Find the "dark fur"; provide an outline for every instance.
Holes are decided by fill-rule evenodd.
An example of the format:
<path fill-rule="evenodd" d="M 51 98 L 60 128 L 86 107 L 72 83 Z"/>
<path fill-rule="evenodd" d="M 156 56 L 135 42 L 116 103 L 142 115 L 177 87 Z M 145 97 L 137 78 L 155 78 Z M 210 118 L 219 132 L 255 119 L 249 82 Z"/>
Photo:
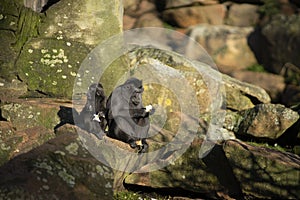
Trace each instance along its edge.
<path fill-rule="evenodd" d="M 145 111 L 142 102 L 142 96 L 143 88 L 142 81 L 135 78 L 130 78 L 123 84 L 117 87 L 108 98 L 106 108 L 107 108 L 106 117 L 109 130 L 108 132 L 108 136 L 122 141 L 128 143 L 133 148 L 139 148 L 139 152 L 144 152 L 148 149 L 148 145 L 146 140 L 150 126 L 149 117 L 149 113 Z M 138 146 L 135 142 L 141 140 L 142 142 L 142 146 Z"/>
<path fill-rule="evenodd" d="M 87 94 L 87 101 L 79 116 L 82 123 L 81 124 L 81 128 L 91 133 L 95 134 L 98 138 L 102 139 L 106 126 L 105 111 L 106 113 L 106 97 L 104 92 L 103 87 L 100 83 L 95 83 L 90 85 Z M 98 115 L 101 122 L 95 121 L 94 118 L 94 114 Z"/>

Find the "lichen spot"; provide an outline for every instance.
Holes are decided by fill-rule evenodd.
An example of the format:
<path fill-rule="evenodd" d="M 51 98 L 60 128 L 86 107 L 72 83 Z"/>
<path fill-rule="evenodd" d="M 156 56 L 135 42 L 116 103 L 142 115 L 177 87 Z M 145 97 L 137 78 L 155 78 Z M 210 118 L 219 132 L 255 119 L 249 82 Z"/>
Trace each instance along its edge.
<path fill-rule="evenodd" d="M 77 143 L 70 143 L 69 145 L 64 148 L 67 150 L 69 154 L 74 155 L 78 155 L 78 149 L 79 147 Z"/>
<path fill-rule="evenodd" d="M 172 103 L 171 98 L 170 100 L 169 98 L 165 100 L 165 105 L 167 106 L 171 106 Z"/>

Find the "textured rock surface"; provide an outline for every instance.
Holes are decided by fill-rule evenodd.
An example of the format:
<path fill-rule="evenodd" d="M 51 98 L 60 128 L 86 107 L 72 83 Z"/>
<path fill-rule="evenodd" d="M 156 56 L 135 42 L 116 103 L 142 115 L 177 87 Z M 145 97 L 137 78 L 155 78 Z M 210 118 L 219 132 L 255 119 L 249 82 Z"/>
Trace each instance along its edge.
<path fill-rule="evenodd" d="M 266 91 L 270 96 L 273 101 L 277 102 L 281 100 L 280 98 L 286 86 L 285 82 L 284 77 L 278 75 L 267 73 L 262 72 L 242 71 L 237 71 L 232 73 L 232 76 L 237 79 L 243 82 L 251 83 L 251 84 L 259 86 L 264 89 L 266 90 Z"/>
<path fill-rule="evenodd" d="M 200 25 L 191 28 L 189 32 L 189 36 L 193 39 L 200 43 L 203 47 L 211 56 L 219 68 L 222 72 L 229 73 L 235 70 L 245 69 L 247 67 L 252 65 L 257 62 L 255 57 L 253 53 L 249 47 L 247 43 L 247 37 L 254 29 L 250 27 L 237 27 L 222 25 L 217 26 L 205 25 Z"/>
<path fill-rule="evenodd" d="M 33 199 L 105 199 L 109 200 L 112 199 L 113 173 L 111 169 L 105 166 L 89 154 L 85 148 L 81 144 L 76 131 L 71 132 L 67 131 L 62 127 L 58 136 L 54 139 L 27 153 L 20 155 L 1 167 L 0 172 L 1 177 L 0 184 L 0 197 L 14 199 L 18 198 Z"/>
<path fill-rule="evenodd" d="M 280 136 L 299 119 L 298 113 L 294 111 L 279 104 L 260 104 L 251 109 L 241 112 L 243 120 L 239 126 L 238 134 L 247 134 L 251 135 L 255 137 L 262 138 L 276 139 Z"/>
<path fill-rule="evenodd" d="M 186 77 L 186 78 L 194 88 L 195 91 L 200 91 L 196 93 L 197 95 L 198 101 L 201 108 L 201 112 L 209 112 L 210 106 L 212 104 L 210 95 L 216 94 L 215 98 L 216 97 L 221 94 L 226 96 L 226 106 L 231 109 L 237 110 L 241 110 L 246 109 L 253 107 L 256 103 L 269 103 L 270 99 L 269 95 L 260 87 L 245 83 L 239 81 L 226 75 L 220 73 L 209 66 L 199 62 L 194 62 L 198 69 L 203 74 L 199 74 L 187 59 L 183 57 L 178 54 L 167 51 L 160 50 L 156 49 L 146 48 L 138 48 L 131 53 L 133 62 L 132 65 L 135 65 L 134 61 L 140 60 L 144 63 L 139 63 L 142 64 L 149 63 L 147 64 L 156 63 L 152 60 L 156 60 L 167 66 L 177 69 L 183 73 Z M 138 68 L 136 69 L 137 73 L 138 73 Z M 176 101 L 171 100 L 172 103 Z M 181 101 L 185 101 L 182 98 Z M 190 71 L 194 71 L 191 73 Z"/>
<path fill-rule="evenodd" d="M 246 27 L 253 26 L 256 24 L 257 24 L 259 17 L 258 10 L 258 6 L 256 5 L 248 4 L 244 3 L 240 4 L 230 4 L 230 3 L 226 5 L 229 7 L 228 14 L 228 15 L 225 21 L 225 24 L 233 26 Z"/>
<path fill-rule="evenodd" d="M 299 51 L 300 41 L 299 37 L 300 29 L 299 22 L 300 24 L 300 17 L 297 15 L 290 16 L 278 15 L 272 18 L 271 18 L 269 22 L 262 26 L 253 36 L 253 41 L 250 40 L 250 43 L 260 62 L 270 71 L 274 73 L 280 73 L 285 63 L 289 62 L 295 64 L 296 66 L 300 66 L 300 61 L 299 61 L 297 52 Z M 283 52 L 282 49 L 286 49 Z"/>
<path fill-rule="evenodd" d="M 202 23 L 206 23 L 210 24 L 217 25 L 223 24 L 223 22 L 225 15 L 226 10 L 224 5 L 219 4 L 215 5 L 200 6 L 186 7 L 182 7 L 165 10 L 162 14 L 163 20 L 173 25 L 183 28 L 187 28 L 187 27 Z"/>
<path fill-rule="evenodd" d="M 0 148 L 1 164 L 18 155 L 28 152 L 28 151 L 41 145 L 47 141 L 55 137 L 54 130 L 57 127 L 65 123 L 71 123 L 72 114 L 71 104 L 62 100 L 46 99 L 29 99 L 25 100 L 15 99 L 14 100 L 10 99 L 9 102 L 2 103 L 0 107 L 1 119 L 0 124 L 0 146 L 4 148 Z M 68 116 L 62 116 L 62 112 Z"/>
<path fill-rule="evenodd" d="M 299 195 L 300 159 L 299 157 L 288 153 L 283 153 L 265 148 L 248 145 L 241 142 L 233 141 L 227 141 L 224 146 L 224 151 L 237 180 L 240 184 L 240 187 L 244 193 L 253 195 L 254 197 L 261 198 L 271 198 L 294 199 L 298 199 Z"/>
<path fill-rule="evenodd" d="M 3 48 L 0 59 L 3 64 L 1 68 L 1 76 L 11 80 L 13 76 L 18 76 L 23 82 L 27 84 L 29 90 L 56 97 L 66 97 L 71 98 L 72 90 L 76 73 L 82 61 L 87 55 L 89 51 L 102 41 L 115 34 L 119 34 L 122 30 L 122 6 L 120 0 L 110 1 L 59 1 L 49 7 L 44 14 L 35 12 L 29 8 L 25 8 L 21 2 L 15 1 L 16 7 L 9 6 L 11 3 L 5 0 L 0 2 L 1 8 L 0 33 L 7 48 Z M 31 3 L 37 3 L 28 1 L 24 4 Z"/>
<path fill-rule="evenodd" d="M 259 198 L 299 198 L 299 188 L 300 158 L 297 156 L 260 147 L 255 147 L 238 141 L 230 140 L 225 143 L 223 147 L 218 145 L 202 160 L 198 158 L 198 151 L 201 143 L 194 141 L 189 150 L 179 159 L 164 169 L 144 174 L 132 174 L 125 178 L 125 183 L 130 184 L 135 184 L 143 186 L 149 186 L 155 188 L 181 188 L 193 192 L 206 193 L 210 198 L 219 196 L 215 193 L 210 192 L 215 189 L 219 194 L 223 192 L 231 197 L 239 199 L 244 195 Z"/>

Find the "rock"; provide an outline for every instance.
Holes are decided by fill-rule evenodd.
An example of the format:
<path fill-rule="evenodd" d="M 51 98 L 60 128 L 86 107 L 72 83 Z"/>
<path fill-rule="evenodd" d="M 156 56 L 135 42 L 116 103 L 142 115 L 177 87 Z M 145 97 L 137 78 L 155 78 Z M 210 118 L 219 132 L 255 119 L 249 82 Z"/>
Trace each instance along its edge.
<path fill-rule="evenodd" d="M 124 14 L 129 16 L 138 18 L 145 14 L 150 13 L 156 13 L 154 14 L 158 15 L 155 5 L 152 0 L 128 0 L 124 1 Z M 158 17 L 157 15 L 156 17 Z"/>
<path fill-rule="evenodd" d="M 258 62 L 255 57 L 248 45 L 247 38 L 252 31 L 253 31 L 253 27 L 235 27 L 223 25 L 212 26 L 210 25 L 200 25 L 190 28 L 189 35 L 193 39 L 200 43 L 205 50 L 210 54 L 218 67 L 222 72 L 228 73 L 239 70 L 244 69 Z"/>
<path fill-rule="evenodd" d="M 28 84 L 28 90 L 34 91 L 54 97 L 64 97 L 71 98 L 73 90 L 75 78 L 78 70 L 82 61 L 87 55 L 89 51 L 85 44 L 72 41 L 52 39 L 32 39 L 27 43 L 25 44 L 17 62 L 16 61 L 16 66 L 18 69 L 18 73 L 21 80 Z"/>
<path fill-rule="evenodd" d="M 294 105 L 300 102 L 300 87 L 296 85 L 287 85 L 287 86 L 284 91 L 282 97 L 282 101 L 285 105 L 290 106 Z"/>
<path fill-rule="evenodd" d="M 12 1 L 1 1 L 1 7 L 8 10 L 1 10 L 0 18 L 1 36 L 5 41 L 1 44 L 5 44 L 6 48 L 0 49 L 5 53 L 1 53 L 0 59 L 3 64 L 1 68 L 1 75 L 10 81 L 17 76 L 27 85 L 30 92 L 34 91 L 48 96 L 57 97 L 71 98 L 74 78 L 81 63 L 91 49 L 111 36 L 122 32 L 122 6 L 120 0 L 110 1 L 68 1 L 46 2 L 48 7 L 44 14 L 37 13 L 28 8 L 25 8 L 23 4 L 16 0 L 16 8 L 9 6 Z M 38 11 L 42 8 L 46 1 L 28 1 L 23 2 L 28 6 Z M 27 93 L 32 96 L 32 93 Z"/>
<path fill-rule="evenodd" d="M 0 166 L 2 165 L 9 160 L 12 156 L 12 154 L 16 153 L 18 151 L 16 145 L 16 144 L 20 143 L 20 140 L 22 140 L 22 136 L 16 136 L 16 132 L 13 127 L 11 123 L 9 122 L 4 121 L 0 121 Z"/>
<path fill-rule="evenodd" d="M 164 0 L 162 1 L 165 6 L 165 9 L 167 9 L 179 7 L 185 7 L 195 5 L 206 5 L 217 4 L 220 2 L 216 0 L 174 0 Z"/>
<path fill-rule="evenodd" d="M 252 26 L 256 25 L 259 19 L 258 8 L 258 6 L 257 5 L 249 4 L 243 3 L 245 4 L 237 4 L 233 3 L 228 5 L 229 7 L 228 13 L 227 17 L 225 21 L 225 24 L 233 26 L 246 27 Z"/>
<path fill-rule="evenodd" d="M 266 90 L 266 91 L 270 96 L 273 102 L 280 102 L 280 98 L 286 86 L 285 81 L 285 79 L 281 76 L 269 73 L 260 72 L 244 71 L 236 71 L 231 74 L 233 77 L 243 82 L 246 82 L 251 84 L 256 85 Z"/>
<path fill-rule="evenodd" d="M 17 130 L 23 130 L 28 128 L 32 128 L 36 126 L 43 126 L 50 130 L 51 130 L 61 121 L 57 115 L 59 108 L 59 103 L 53 104 L 51 99 L 28 99 L 26 100 L 16 100 L 13 102 L 5 103 L 0 107 L 1 109 L 2 117 L 8 121 L 12 123 Z"/>
<path fill-rule="evenodd" d="M 156 13 L 147 13 L 143 15 L 139 18 L 137 20 L 133 28 L 137 28 L 150 27 L 163 27 L 163 22 L 158 17 Z"/>
<path fill-rule="evenodd" d="M 124 30 L 127 30 L 135 28 L 150 27 L 163 27 L 163 23 L 161 19 L 159 18 L 159 14 L 157 10 L 153 1 L 149 0 L 135 1 L 137 0 L 130 0 L 128 1 L 124 1 L 124 15 L 123 19 L 124 25 Z"/>
<path fill-rule="evenodd" d="M 14 67 L 14 63 L 17 57 L 18 53 L 15 51 L 14 46 L 17 42 L 18 38 L 15 34 L 16 31 L 17 33 L 18 27 L 18 23 L 19 7 L 21 7 L 21 5 L 15 4 L 8 0 L 4 0 L 0 2 L 0 41 L 2 45 L 2 48 L 0 48 L 0 61 L 1 65 L 0 70 L 0 77 L 5 79 L 9 81 L 15 78 L 14 73 L 16 71 Z"/>
<path fill-rule="evenodd" d="M 24 6 L 32 9 L 32 10 L 36 12 L 40 12 L 44 11 L 47 6 L 47 4 L 51 2 L 50 0 L 24 0 Z"/>
<path fill-rule="evenodd" d="M 188 27 L 202 23 L 206 23 L 214 25 L 218 25 L 223 24 L 224 19 L 226 11 L 226 9 L 224 5 L 220 4 L 219 4 L 214 5 L 200 6 L 184 7 L 174 8 L 166 10 L 162 13 L 162 19 L 168 23 L 177 26 L 181 28 L 188 28 Z"/>
<path fill-rule="evenodd" d="M 59 136 L 35 149 L 19 156 L 11 160 L 0 168 L 0 173 L 1 177 L 0 184 L 0 197 L 14 199 L 18 198 L 33 199 L 104 199 L 112 200 L 113 174 L 112 170 L 91 156 L 87 150 L 83 146 L 76 132 L 70 132 L 66 131 L 61 127 Z"/>
<path fill-rule="evenodd" d="M 239 183 L 239 185 L 244 194 L 248 194 L 256 198 L 269 198 L 292 199 L 298 199 L 300 196 L 299 180 L 300 166 L 300 157 L 289 153 L 285 153 L 261 147 L 257 147 L 246 144 L 242 142 L 232 140 L 224 143 L 224 152 L 231 167 L 236 179 Z"/>
<path fill-rule="evenodd" d="M 136 23 L 137 19 L 128 15 L 124 15 L 123 18 L 123 29 L 125 30 L 129 30 L 133 28 L 135 23 Z"/>
<path fill-rule="evenodd" d="M 300 101 L 300 97 L 299 93 L 300 89 L 299 85 L 300 77 L 300 68 L 290 63 L 286 63 L 283 68 L 281 72 L 281 75 L 282 73 L 284 77 L 287 85 L 284 91 L 281 99 L 284 105 L 291 106 L 299 103 Z"/>
<path fill-rule="evenodd" d="M 93 48 L 101 42 L 113 35 L 118 34 L 122 31 L 122 18 L 123 14 L 121 1 L 117 0 L 110 1 L 108 2 L 104 0 L 80 1 L 78 0 L 74 1 L 69 0 L 65 1 L 59 1 L 47 10 L 47 17 L 43 21 L 39 27 L 40 37 L 45 38 L 57 39 L 58 41 L 82 43 L 82 45 Z"/>
<path fill-rule="evenodd" d="M 230 77 L 230 76 L 223 74 L 222 77 L 223 83 L 225 87 L 226 91 L 226 107 L 230 109 L 239 111 L 251 108 L 260 103 L 270 103 L 271 100 L 270 97 L 265 90 L 255 85 L 254 85 L 239 81 L 236 79 Z"/>
<path fill-rule="evenodd" d="M 125 184 L 131 184 L 148 187 L 156 189 L 160 189 L 164 188 L 165 190 L 175 188 L 188 191 L 188 193 L 196 193 L 204 195 L 207 198 L 213 198 L 215 194 L 211 191 L 222 191 L 222 185 L 219 181 L 218 178 L 210 168 L 205 162 L 198 158 L 198 151 L 202 141 L 194 141 L 191 147 L 179 158 L 173 163 L 162 169 L 155 171 L 147 173 L 133 173 L 129 175 L 125 178 Z M 219 167 L 226 171 L 224 168 L 224 162 L 219 162 Z M 221 156 L 218 161 L 223 161 Z"/>
<path fill-rule="evenodd" d="M 224 146 L 216 145 L 210 153 L 203 159 L 198 159 L 198 152 L 201 145 L 201 140 L 196 139 L 189 148 L 186 153 L 170 165 L 163 169 L 147 173 L 135 173 L 128 175 L 125 179 L 125 183 L 148 187 L 156 189 L 163 189 L 168 192 L 168 189 L 175 188 L 183 190 L 197 198 L 205 196 L 205 198 L 220 198 L 220 195 L 226 195 L 231 198 L 240 199 L 251 197 L 262 198 L 299 198 L 299 187 L 297 187 L 299 182 L 300 159 L 298 156 L 264 148 L 252 146 L 242 142 L 234 140 L 230 140 L 225 142 Z M 213 194 L 212 191 L 219 191 Z"/>
<path fill-rule="evenodd" d="M 237 134 L 244 135 L 250 135 L 257 138 L 265 138 L 274 140 L 278 138 L 290 127 L 299 119 L 298 113 L 294 111 L 279 104 L 258 104 L 254 108 L 240 112 L 243 119 L 239 125 L 238 124 L 238 129 Z"/>
<path fill-rule="evenodd" d="M 27 92 L 27 88 L 26 84 L 25 84 L 18 80 L 14 79 L 10 80 L 12 81 L 7 81 L 3 79 L 0 79 L 0 101 L 7 101 L 11 99 L 18 98 L 25 94 Z"/>
<path fill-rule="evenodd" d="M 299 52 L 300 42 L 299 36 L 300 32 L 300 27 L 299 25 L 300 21 L 300 17 L 297 15 L 288 16 L 280 15 L 276 15 L 254 32 L 249 39 L 251 47 L 257 56 L 259 60 L 268 71 L 275 73 L 280 73 L 285 63 L 290 62 L 297 66 L 300 66 L 300 62 L 298 58 L 298 54 L 295 52 Z"/>
<path fill-rule="evenodd" d="M 73 123 L 73 115 L 71 107 L 72 105 L 61 100 L 48 99 L 44 98 L 45 99 L 15 99 L 1 104 L 0 109 L 1 116 L 0 117 L 0 147 L 0 165 L 20 154 L 25 153 L 41 145 L 51 139 L 55 137 L 54 129 L 66 123 Z M 74 111 L 74 116 L 76 116 L 76 112 Z"/>
<path fill-rule="evenodd" d="M 193 65 L 184 57 L 176 53 L 148 47 L 146 48 L 141 47 L 135 49 L 130 53 L 130 57 L 132 66 L 143 65 L 146 63 L 150 65 L 158 65 L 158 63 L 162 63 L 162 67 L 168 66 L 179 70 L 178 72 L 183 74 L 188 83 L 193 87 L 196 92 L 196 97 L 201 108 L 199 112 L 204 113 L 210 112 L 211 106 L 213 103 L 210 95 L 215 95 L 215 99 L 219 94 L 221 96 L 219 101 L 223 101 L 222 97 L 226 97 L 226 102 L 222 102 L 229 108 L 235 110 L 242 110 L 254 107 L 255 104 L 262 103 L 270 103 L 270 96 L 260 87 L 245 83 L 239 81 L 226 75 L 222 74 L 211 67 L 200 62 L 193 61 Z M 154 86 L 152 86 L 151 92 L 156 94 L 149 93 L 149 95 L 156 96 L 157 100 L 152 99 L 151 98 L 152 103 L 162 104 L 158 100 L 164 98 L 163 102 L 168 98 L 170 98 L 170 102 L 175 103 L 178 101 L 170 94 L 170 96 L 159 97 L 163 93 L 161 90 L 155 91 Z M 139 77 L 144 77 L 146 75 L 142 73 L 142 67 L 132 71 L 132 73 Z M 152 74 L 151 77 L 157 77 L 158 72 L 153 69 L 147 69 L 147 75 Z M 180 101 L 185 105 L 184 94 L 189 91 L 185 88 L 181 96 Z M 183 87 L 177 84 L 177 89 Z M 195 64 L 199 71 L 196 71 Z M 182 83 L 182 80 L 178 80 L 178 82 Z M 145 96 L 145 100 L 150 100 Z M 192 96 L 188 95 L 189 99 Z M 166 91 L 165 95 L 169 93 Z M 173 111 L 175 112 L 175 106 Z M 147 80 L 147 77 L 144 78 Z"/>

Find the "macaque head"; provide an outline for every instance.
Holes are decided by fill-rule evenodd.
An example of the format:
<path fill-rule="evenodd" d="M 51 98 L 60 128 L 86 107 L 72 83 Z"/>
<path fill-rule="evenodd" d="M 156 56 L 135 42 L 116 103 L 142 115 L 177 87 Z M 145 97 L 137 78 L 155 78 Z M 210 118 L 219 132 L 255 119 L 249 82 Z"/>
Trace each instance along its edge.
<path fill-rule="evenodd" d="M 122 86 L 122 94 L 125 99 L 127 99 L 127 101 L 132 103 L 135 105 L 137 105 L 141 103 L 142 101 L 142 94 L 144 90 L 142 82 L 143 81 L 135 78 L 129 78 Z"/>

